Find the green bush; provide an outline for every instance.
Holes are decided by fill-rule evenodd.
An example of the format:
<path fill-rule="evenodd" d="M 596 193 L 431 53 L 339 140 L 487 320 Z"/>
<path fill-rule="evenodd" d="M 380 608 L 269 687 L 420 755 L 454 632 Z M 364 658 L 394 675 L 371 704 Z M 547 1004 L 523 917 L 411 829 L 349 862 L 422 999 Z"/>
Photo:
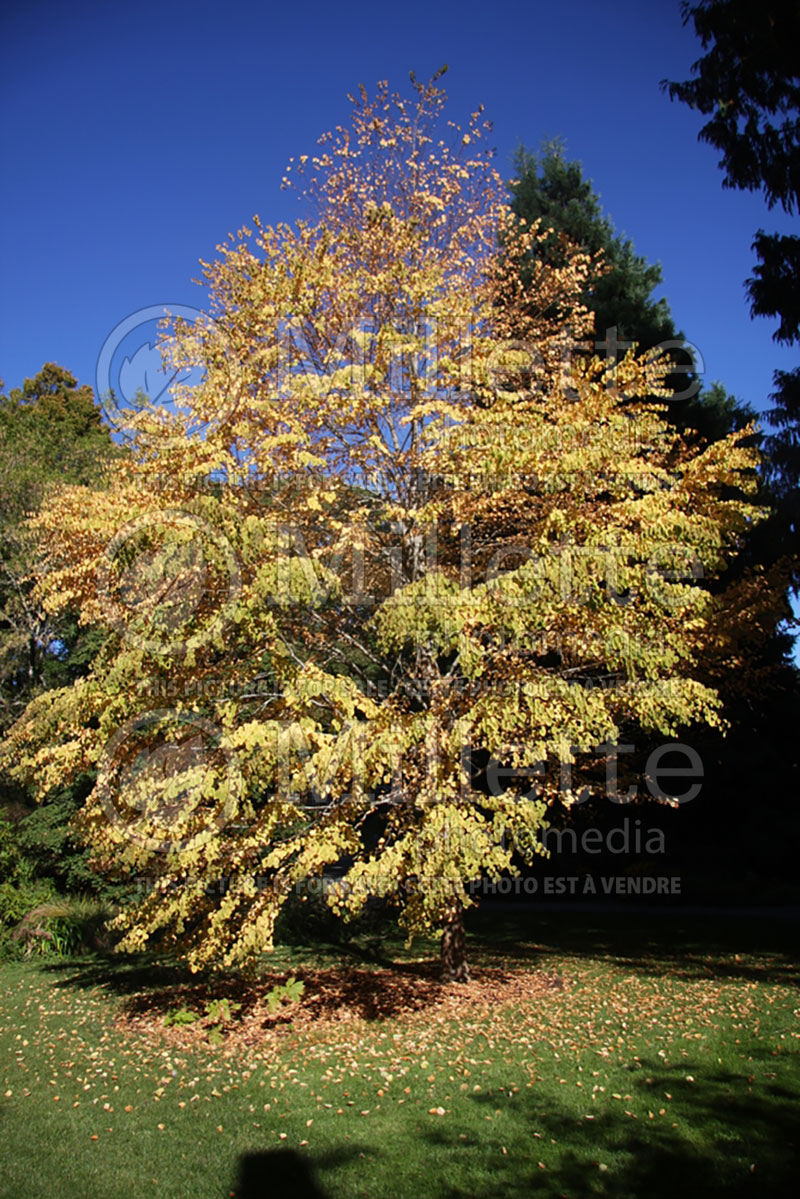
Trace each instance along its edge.
<path fill-rule="evenodd" d="M 26 949 L 14 932 L 32 910 L 58 897 L 50 880 L 37 878 L 33 864 L 21 851 L 16 834 L 16 827 L 7 820 L 0 818 L 0 876 L 4 880 L 0 885 L 0 958 L 7 960 L 21 957 Z"/>
<path fill-rule="evenodd" d="M 0 884 L 0 924 L 6 927 L 13 928 L 35 908 L 57 898 L 56 894 L 49 880 L 28 879 L 15 882 L 5 882 Z"/>
<path fill-rule="evenodd" d="M 92 897 L 66 896 L 52 899 L 29 910 L 17 925 L 11 935 L 12 940 L 22 941 L 27 956 L 34 952 L 62 957 L 66 957 L 79 953 L 111 948 L 111 936 L 106 925 L 115 912 L 106 902 Z"/>
<path fill-rule="evenodd" d="M 15 827 L 15 834 L 20 851 L 33 865 L 38 876 L 51 878 L 60 894 L 95 895 L 112 903 L 122 903 L 132 889 L 129 883 L 101 875 L 91 868 L 89 850 L 74 836 L 73 823 L 93 782 L 91 776 L 82 776 L 72 786 L 54 790 L 45 801 L 29 809 Z"/>
<path fill-rule="evenodd" d="M 30 816 L 13 823 L 7 818 L 0 815 L 0 876 L 4 880 L 0 885 L 0 959 L 16 959 L 34 954 L 64 957 L 80 952 L 109 948 L 112 939 L 105 925 L 115 911 L 111 896 L 96 897 L 90 894 L 61 894 L 53 877 L 43 873 L 43 856 L 31 850 Z"/>

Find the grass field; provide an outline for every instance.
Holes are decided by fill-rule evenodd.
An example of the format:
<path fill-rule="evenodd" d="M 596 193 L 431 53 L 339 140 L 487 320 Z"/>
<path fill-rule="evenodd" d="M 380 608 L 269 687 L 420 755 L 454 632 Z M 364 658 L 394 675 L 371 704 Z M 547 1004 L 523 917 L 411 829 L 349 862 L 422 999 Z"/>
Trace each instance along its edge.
<path fill-rule="evenodd" d="M 800 962 L 793 951 L 797 926 L 776 921 L 598 914 L 486 913 L 473 922 L 470 941 L 476 986 L 439 988 L 426 965 L 398 952 L 394 971 L 359 946 L 323 952 L 294 947 L 277 952 L 265 985 L 221 983 L 216 993 L 240 1002 L 219 1045 L 209 1043 L 207 1021 L 167 1030 L 163 1015 L 181 1006 L 201 1013 L 205 991 L 151 962 L 31 962 L 0 967 L 3 1142 L 0 1193 L 5 1199 L 139 1199 L 146 1195 L 186 1199 L 261 1199 L 286 1192 L 303 1197 L 402 1197 L 631 1196 L 787 1195 L 795 1192 L 800 1114 Z M 266 1017 L 262 989 L 290 973 L 305 979 L 306 993 L 298 1006 Z"/>

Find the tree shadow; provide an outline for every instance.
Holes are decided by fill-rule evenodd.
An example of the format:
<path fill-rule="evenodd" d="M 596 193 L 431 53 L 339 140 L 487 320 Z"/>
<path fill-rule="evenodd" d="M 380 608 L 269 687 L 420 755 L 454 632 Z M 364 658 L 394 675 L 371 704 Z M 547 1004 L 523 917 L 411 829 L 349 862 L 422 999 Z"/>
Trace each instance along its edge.
<path fill-rule="evenodd" d="M 43 973 L 64 976 L 55 985 L 60 988 L 81 987 L 106 989 L 118 995 L 133 994 L 149 989 L 157 990 L 197 980 L 198 975 L 192 975 L 189 969 L 178 962 L 156 960 L 151 955 L 109 955 L 62 959 L 43 963 Z"/>
<path fill-rule="evenodd" d="M 468 950 L 477 986 L 461 994 L 475 996 L 490 983 L 503 991 L 510 1001 L 538 986 L 543 994 L 561 984 L 552 982 L 547 960 L 598 958 L 638 975 L 686 980 L 738 980 L 800 985 L 800 958 L 792 940 L 797 927 L 790 921 L 689 918 L 672 914 L 584 913 L 497 912 L 470 913 L 472 930 Z M 57 987 L 101 987 L 123 999 L 122 1016 L 132 1023 L 162 1021 L 169 1011 L 185 1007 L 197 1015 L 197 1036 L 209 1002 L 225 998 L 237 1006 L 234 1027 L 248 1026 L 242 1037 L 283 1025 L 320 1020 L 358 1019 L 373 1021 L 440 1008 L 448 999 L 448 989 L 440 985 L 438 961 L 387 961 L 378 966 L 374 948 L 352 947 L 352 961 L 314 969 L 300 965 L 262 972 L 257 976 L 214 973 L 194 975 L 177 963 L 140 955 L 135 958 L 101 958 L 53 963 L 44 967 L 48 973 L 61 975 Z M 289 973 L 299 974 L 306 988 L 300 1004 L 268 1011 L 268 991 L 285 983 Z"/>
<path fill-rule="evenodd" d="M 694 979 L 738 980 L 800 985 L 800 939 L 797 935 L 797 918 L 789 911 L 780 919 L 767 909 L 759 916 L 688 915 L 655 910 L 652 914 L 619 912 L 591 913 L 588 904 L 585 912 L 542 913 L 533 910 L 493 914 L 490 907 L 471 915 L 472 956 L 476 961 L 485 953 L 503 954 L 521 964 L 550 956 L 580 958 L 597 957 L 639 973 L 689 980 Z"/>
<path fill-rule="evenodd" d="M 468 1192 L 475 1199 L 495 1199 L 498 1194 L 517 1199 L 533 1194 L 557 1197 L 612 1196 L 616 1199 L 672 1199 L 679 1194 L 715 1199 L 790 1195 L 796 1193 L 800 1120 L 800 1096 L 776 1082 L 750 1080 L 726 1071 L 706 1072 L 700 1064 L 689 1065 L 695 1081 L 690 1083 L 685 1075 L 686 1061 L 673 1071 L 656 1059 L 645 1062 L 627 1084 L 632 1097 L 628 1102 L 593 1108 L 590 1121 L 569 1111 L 549 1092 L 543 1101 L 521 1096 L 506 1111 L 514 1120 L 517 1145 L 530 1137 L 530 1154 L 513 1153 L 497 1158 L 491 1190 Z M 438 1127 L 423 1134 L 442 1151 L 456 1146 L 452 1135 Z M 468 1191 L 447 1183 L 440 1193 L 448 1199 L 465 1199 Z M 666 1091 L 673 1097 L 669 1105 L 678 1127 L 667 1117 L 656 1116 Z M 484 1094 L 469 1097 L 478 1105 L 495 1107 L 497 1101 Z M 551 1140 L 571 1148 L 554 1161 Z M 626 1114 L 624 1109 L 637 1111 L 637 1120 Z M 545 1170 L 537 1161 L 548 1157 Z"/>
<path fill-rule="evenodd" d="M 324 969 L 296 969 L 305 989 L 300 1002 L 270 1010 L 268 999 L 272 989 L 286 983 L 290 971 L 264 972 L 256 978 L 222 974 L 199 976 L 149 963 L 113 963 L 91 962 L 50 965 L 47 971 L 64 975 L 56 985 L 81 989 L 100 986 L 121 998 L 120 1019 L 131 1029 L 146 1033 L 168 1028 L 164 1017 L 183 1008 L 194 1014 L 194 1020 L 169 1030 L 171 1039 L 191 1042 L 208 1034 L 207 1024 L 219 1021 L 206 1010 L 214 1000 L 229 1000 L 233 1014 L 225 1020 L 226 1040 L 256 1041 L 266 1030 L 291 1025 L 297 1027 L 321 1021 L 358 1020 L 377 1022 L 398 1016 L 484 1003 L 498 990 L 545 994 L 556 988 L 551 972 L 531 971 L 522 976 L 502 966 L 480 967 L 473 971 L 473 986 L 441 985 L 439 961 L 393 962 L 390 968 L 359 968 L 351 965 Z"/>

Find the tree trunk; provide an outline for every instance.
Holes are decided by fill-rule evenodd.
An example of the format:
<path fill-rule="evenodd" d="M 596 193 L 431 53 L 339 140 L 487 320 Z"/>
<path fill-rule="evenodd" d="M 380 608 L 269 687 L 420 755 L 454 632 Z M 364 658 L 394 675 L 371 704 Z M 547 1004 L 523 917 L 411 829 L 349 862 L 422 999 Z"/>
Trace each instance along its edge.
<path fill-rule="evenodd" d="M 455 981 L 467 983 L 470 981 L 466 954 L 466 945 L 463 915 L 463 908 L 457 903 L 446 914 L 443 922 L 441 948 L 441 979 L 443 983 Z"/>

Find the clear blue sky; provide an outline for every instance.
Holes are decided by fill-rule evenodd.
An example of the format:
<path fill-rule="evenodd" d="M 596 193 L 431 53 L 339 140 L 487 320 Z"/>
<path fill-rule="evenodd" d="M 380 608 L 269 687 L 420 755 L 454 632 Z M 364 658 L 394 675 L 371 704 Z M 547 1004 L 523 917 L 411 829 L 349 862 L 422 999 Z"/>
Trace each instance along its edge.
<path fill-rule="evenodd" d="M 664 285 L 676 322 L 704 356 L 706 382 L 716 379 L 760 410 L 765 406 L 773 369 L 790 361 L 771 340 L 771 322 L 750 320 L 742 284 L 752 267 L 751 241 L 756 228 L 785 228 L 786 220 L 767 211 L 760 197 L 723 190 L 714 151 L 696 142 L 700 119 L 659 92 L 660 78 L 685 78 L 700 49 L 692 31 L 682 26 L 677 0 L 620 0 L 611 7 L 587 0 L 504 2 L 490 9 L 471 0 L 289 4 L 153 0 L 127 5 L 101 0 L 30 0 L 7 7 L 0 27 L 2 108 L 2 274 L 0 376 L 12 388 L 52 359 L 93 384 L 98 355 L 110 331 L 132 312 L 158 304 L 204 305 L 197 260 L 214 256 L 216 244 L 258 212 L 266 223 L 296 218 L 298 200 L 279 186 L 288 157 L 313 149 L 317 135 L 348 116 L 347 91 L 386 77 L 392 87 L 405 88 L 410 68 L 425 79 L 446 61 L 451 116 L 458 121 L 482 102 L 493 121 L 498 168 L 508 178 L 512 151 L 521 141 L 535 149 L 543 137 L 563 136 L 569 157 L 581 160 L 617 227 L 631 237 L 638 251 L 663 265 Z"/>

